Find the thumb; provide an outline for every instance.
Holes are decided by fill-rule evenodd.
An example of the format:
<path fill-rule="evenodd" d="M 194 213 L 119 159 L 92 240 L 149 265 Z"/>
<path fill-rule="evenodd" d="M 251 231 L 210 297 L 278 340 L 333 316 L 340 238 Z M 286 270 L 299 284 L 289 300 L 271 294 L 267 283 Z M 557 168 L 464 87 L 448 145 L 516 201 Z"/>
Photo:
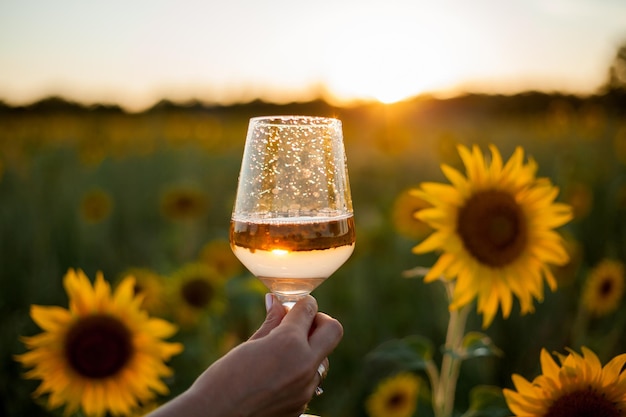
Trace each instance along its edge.
<path fill-rule="evenodd" d="M 273 294 L 267 293 L 265 298 L 267 313 L 265 320 L 259 328 L 250 338 L 250 340 L 260 339 L 270 333 L 270 331 L 277 327 L 279 325 L 286 314 L 286 309 L 281 303 L 277 301 Z"/>

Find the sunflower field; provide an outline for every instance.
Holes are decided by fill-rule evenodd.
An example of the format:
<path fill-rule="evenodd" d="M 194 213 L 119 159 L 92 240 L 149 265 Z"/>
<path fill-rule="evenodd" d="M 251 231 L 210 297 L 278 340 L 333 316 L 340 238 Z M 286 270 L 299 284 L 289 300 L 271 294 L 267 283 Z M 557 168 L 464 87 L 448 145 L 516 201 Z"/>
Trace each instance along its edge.
<path fill-rule="evenodd" d="M 115 380 L 142 400 L 128 415 L 141 415 L 185 390 L 209 364 L 249 337 L 265 318 L 264 288 L 233 256 L 228 241 L 229 224 L 249 117 L 276 114 L 301 114 L 338 117 L 342 122 L 357 229 L 354 255 L 314 293 L 320 309 L 341 321 L 346 334 L 332 355 L 323 394 L 310 402 L 310 412 L 324 417 L 503 416 L 530 411 L 529 396 L 538 398 L 538 416 L 583 389 L 579 382 L 558 377 L 565 368 L 603 379 L 605 391 L 582 394 L 586 406 L 626 412 L 626 392 L 621 374 L 626 343 L 626 306 L 624 302 L 626 247 L 626 97 L 622 91 L 589 97 L 534 93 L 505 96 L 470 95 L 445 100 L 425 97 L 389 105 L 369 103 L 340 108 L 320 101 L 279 105 L 259 102 L 223 107 L 194 102 L 179 104 L 164 101 L 140 113 L 127 113 L 114 106 L 83 106 L 53 97 L 25 107 L 0 106 L 0 409 L 0 416 L 61 416 L 67 403 L 39 385 L 46 375 L 49 383 L 78 387 L 81 381 L 57 362 L 41 331 L 61 340 L 68 301 L 77 308 L 94 300 L 127 320 L 136 316 L 137 335 L 161 345 L 165 367 L 149 377 L 136 370 L 139 379 L 154 383 L 152 396 L 122 377 Z M 74 327 L 64 342 L 108 344 L 118 330 L 106 323 L 96 323 L 103 332 L 81 337 Z M 103 415 L 96 400 L 88 410 L 77 397 L 69 408 L 76 416 Z M 133 293 L 141 295 L 141 305 L 116 306 Z M 89 377 L 98 378 L 104 370 L 89 367 Z"/>

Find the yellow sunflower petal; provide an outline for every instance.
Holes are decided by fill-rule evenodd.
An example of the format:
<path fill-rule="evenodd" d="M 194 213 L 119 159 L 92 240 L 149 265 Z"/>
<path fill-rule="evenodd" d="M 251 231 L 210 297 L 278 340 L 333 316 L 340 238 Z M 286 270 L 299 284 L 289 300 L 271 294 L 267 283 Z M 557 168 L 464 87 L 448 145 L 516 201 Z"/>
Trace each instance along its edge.
<path fill-rule="evenodd" d="M 71 316 L 66 308 L 54 306 L 44 306 L 32 305 L 30 311 L 31 318 L 33 319 L 38 326 L 44 330 L 51 331 L 62 329 L 68 324 L 71 319 Z"/>
<path fill-rule="evenodd" d="M 168 338 L 175 334 L 178 330 L 177 326 L 165 320 L 158 318 L 150 318 L 146 324 L 146 330 L 152 335 L 159 338 Z"/>
<path fill-rule="evenodd" d="M 428 237 L 423 241 L 412 249 L 413 253 L 419 254 L 437 250 L 441 248 L 442 244 L 445 240 L 446 236 L 443 234 L 435 232 Z"/>
<path fill-rule="evenodd" d="M 118 285 L 115 291 L 114 295 L 114 299 L 117 304 L 131 303 L 135 294 L 135 278 L 131 276 L 128 276 L 121 281 Z"/>
<path fill-rule="evenodd" d="M 443 173 L 451 182 L 453 187 L 458 191 L 461 196 L 466 196 L 469 192 L 468 182 L 466 178 L 457 170 L 445 164 L 442 164 L 441 167 Z"/>
<path fill-rule="evenodd" d="M 491 152 L 492 157 L 491 164 L 489 170 L 490 177 L 494 179 L 498 179 L 501 174 L 503 166 L 501 155 L 498 149 L 494 145 L 490 145 L 489 148 Z"/>
<path fill-rule="evenodd" d="M 551 356 L 546 349 L 542 349 L 540 356 L 540 361 L 543 374 L 552 379 L 558 379 L 559 367 Z"/>
<path fill-rule="evenodd" d="M 478 311 L 483 314 L 483 320 L 482 327 L 487 328 L 492 322 L 498 310 L 498 301 L 497 292 L 493 291 L 488 292 L 482 292 L 479 301 Z"/>
<path fill-rule="evenodd" d="M 461 205 L 463 201 L 461 194 L 453 187 L 449 185 L 429 182 L 425 182 L 419 185 L 424 193 L 419 195 L 425 200 L 433 204 L 437 204 L 441 203 L 456 206 Z"/>
<path fill-rule="evenodd" d="M 70 301 L 70 310 L 79 315 L 89 314 L 91 310 L 96 308 L 95 297 L 94 291 L 86 275 L 81 270 L 75 271 L 71 268 L 64 277 L 64 285 Z"/>
<path fill-rule="evenodd" d="M 96 273 L 96 277 L 94 285 L 94 289 L 95 303 L 96 311 L 100 312 L 104 310 L 110 301 L 111 295 L 111 288 L 109 283 L 105 281 L 103 275 L 101 271 Z"/>
<path fill-rule="evenodd" d="M 442 255 L 428 272 L 424 279 L 425 282 L 431 282 L 445 276 L 445 272 L 450 264 L 454 259 L 453 257 L 447 254 Z"/>
<path fill-rule="evenodd" d="M 460 278 L 456 280 L 455 284 L 455 289 L 453 294 L 453 298 L 450 304 L 450 309 L 456 309 L 460 308 L 469 303 L 476 297 L 477 292 L 477 288 L 473 284 L 472 280 Z"/>
<path fill-rule="evenodd" d="M 508 288 L 506 278 L 502 277 L 498 279 L 498 283 L 496 284 L 499 288 L 498 292 L 499 296 L 502 313 L 503 318 L 508 318 L 512 309 L 513 301 L 512 293 Z"/>

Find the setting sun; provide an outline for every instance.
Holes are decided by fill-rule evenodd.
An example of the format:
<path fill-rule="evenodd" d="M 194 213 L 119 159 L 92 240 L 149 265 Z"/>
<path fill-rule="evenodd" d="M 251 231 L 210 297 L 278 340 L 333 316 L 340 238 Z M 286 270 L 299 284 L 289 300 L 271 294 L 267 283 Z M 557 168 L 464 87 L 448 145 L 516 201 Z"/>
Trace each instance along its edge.
<path fill-rule="evenodd" d="M 435 10 L 419 14 L 408 13 L 403 14 L 391 8 L 383 12 L 376 8 L 364 8 L 361 13 L 365 18 L 352 22 L 350 30 L 342 33 L 344 39 L 339 39 L 340 44 L 350 43 L 350 38 L 360 39 L 350 49 L 336 48 L 331 50 L 327 63 L 325 83 L 337 99 L 373 99 L 385 103 L 393 103 L 429 91 L 448 89 L 464 74 L 472 71 L 471 62 L 457 45 L 465 29 L 462 23 L 450 15 L 446 15 Z M 376 26 L 372 28 L 371 22 L 376 22 Z"/>

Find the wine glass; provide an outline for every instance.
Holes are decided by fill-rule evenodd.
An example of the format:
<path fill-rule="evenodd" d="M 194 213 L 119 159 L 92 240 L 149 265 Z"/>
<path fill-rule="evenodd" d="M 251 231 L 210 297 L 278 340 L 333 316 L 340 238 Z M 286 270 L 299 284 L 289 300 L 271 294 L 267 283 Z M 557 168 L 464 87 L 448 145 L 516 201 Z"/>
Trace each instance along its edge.
<path fill-rule="evenodd" d="M 353 253 L 355 242 L 355 228 L 344 146 L 341 121 L 334 118 L 289 115 L 250 118 L 230 228 L 230 244 L 235 255 L 287 308 L 312 291 L 336 271 Z"/>

